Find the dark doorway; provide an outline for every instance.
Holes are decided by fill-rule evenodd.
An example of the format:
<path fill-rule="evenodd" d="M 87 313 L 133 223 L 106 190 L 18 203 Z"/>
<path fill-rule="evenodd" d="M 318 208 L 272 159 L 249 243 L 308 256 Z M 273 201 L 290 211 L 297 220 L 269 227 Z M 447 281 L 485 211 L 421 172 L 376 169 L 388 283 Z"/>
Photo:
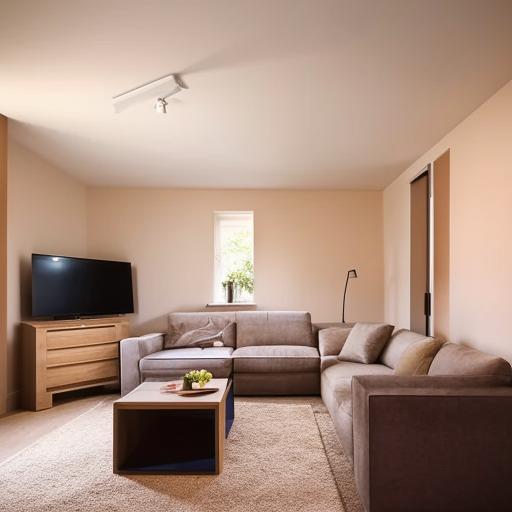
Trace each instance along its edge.
<path fill-rule="evenodd" d="M 431 298 L 430 287 L 430 181 L 430 164 L 411 182 L 411 253 L 410 308 L 410 329 L 420 334 L 430 335 Z"/>

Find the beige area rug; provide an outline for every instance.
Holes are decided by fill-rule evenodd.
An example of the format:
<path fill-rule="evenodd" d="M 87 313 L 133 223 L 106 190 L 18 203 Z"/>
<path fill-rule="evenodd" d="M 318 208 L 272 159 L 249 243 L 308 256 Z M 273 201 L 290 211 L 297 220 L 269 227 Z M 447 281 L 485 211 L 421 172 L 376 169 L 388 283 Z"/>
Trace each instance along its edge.
<path fill-rule="evenodd" d="M 71 422 L 46 436 L 0 466 L 1 511 L 101 512 L 105 511 L 182 512 L 224 511 L 237 512 L 292 512 L 357 512 L 361 510 L 354 487 L 350 465 L 342 452 L 328 414 L 320 403 L 288 400 L 280 401 L 261 398 L 236 401 L 236 418 L 225 448 L 224 472 L 218 476 L 119 476 L 112 474 L 112 400 L 107 400 Z"/>

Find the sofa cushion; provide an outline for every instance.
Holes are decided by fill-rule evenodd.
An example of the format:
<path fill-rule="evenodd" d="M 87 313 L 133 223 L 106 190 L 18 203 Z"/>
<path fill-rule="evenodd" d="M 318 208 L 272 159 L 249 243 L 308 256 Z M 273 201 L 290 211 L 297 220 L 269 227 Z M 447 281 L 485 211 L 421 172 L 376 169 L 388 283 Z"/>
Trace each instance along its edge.
<path fill-rule="evenodd" d="M 238 373 L 270 373 L 283 372 L 290 373 L 319 372 L 320 364 L 320 359 L 317 349 L 313 347 L 285 345 L 272 345 L 268 346 L 249 346 L 236 349 L 233 353 L 233 359 L 234 371 Z"/>
<path fill-rule="evenodd" d="M 395 368 L 403 353 L 409 346 L 417 342 L 425 340 L 430 338 L 424 335 L 405 329 L 400 329 L 393 334 L 380 355 L 379 362 L 391 368 Z"/>
<path fill-rule="evenodd" d="M 340 327 L 330 327 L 319 330 L 318 335 L 319 351 L 321 356 L 329 356 L 338 355 L 343 347 L 352 328 Z"/>
<path fill-rule="evenodd" d="M 321 356 L 320 359 L 321 359 L 320 364 L 320 371 L 322 372 L 331 366 L 340 363 L 340 362 L 337 355 L 329 355 L 327 356 Z"/>
<path fill-rule="evenodd" d="M 193 330 L 205 328 L 210 322 L 218 332 L 224 330 L 230 323 L 234 324 L 225 330 L 222 340 L 225 346 L 231 347 L 235 347 L 236 341 L 235 312 L 179 312 L 169 314 L 168 319 L 168 335 L 165 344 L 165 348 L 171 348 L 176 347 L 179 339 L 186 333 Z"/>
<path fill-rule="evenodd" d="M 144 381 L 149 377 L 175 378 L 183 375 L 187 372 L 193 369 L 205 369 L 209 371 L 217 378 L 226 378 L 230 376 L 232 372 L 232 358 L 233 348 L 229 347 L 211 347 L 202 349 L 194 347 L 195 348 L 179 348 L 160 351 L 149 355 L 140 360 L 139 366 Z"/>
<path fill-rule="evenodd" d="M 386 366 L 381 364 L 366 364 L 350 362 L 339 362 L 335 365 L 330 366 L 322 372 L 322 389 L 323 393 L 331 394 L 331 398 L 335 400 L 337 406 L 342 408 L 347 414 L 352 414 L 352 402 L 351 387 L 352 377 L 358 375 L 387 375 L 392 374 L 392 370 Z"/>
<path fill-rule="evenodd" d="M 439 350 L 430 367 L 428 375 L 436 376 L 445 375 L 501 375 L 508 376 L 512 375 L 512 370 L 510 364 L 505 360 L 499 357 L 493 356 L 465 346 L 453 343 L 447 343 Z"/>
<path fill-rule="evenodd" d="M 236 344 L 237 348 L 257 345 L 261 346 L 278 345 L 292 345 L 315 346 L 310 314 L 306 312 L 254 311 L 236 312 L 237 334 Z"/>
<path fill-rule="evenodd" d="M 220 328 L 214 325 L 213 321 L 209 319 L 207 324 L 203 327 L 185 332 L 181 337 L 177 339 L 173 347 L 198 347 L 203 348 L 216 346 L 224 346 L 224 338 L 229 338 L 232 334 L 235 324 L 234 322 L 230 322 L 227 326 L 220 330 Z"/>
<path fill-rule="evenodd" d="M 382 323 L 356 323 L 350 332 L 346 341 L 339 355 L 339 360 L 369 364 L 375 363 L 385 345 L 388 341 L 393 330 L 393 326 Z"/>
<path fill-rule="evenodd" d="M 443 344 L 443 342 L 434 338 L 431 338 L 416 342 L 409 346 L 402 354 L 394 370 L 394 374 L 404 376 L 427 375 L 431 364 L 435 356 Z"/>

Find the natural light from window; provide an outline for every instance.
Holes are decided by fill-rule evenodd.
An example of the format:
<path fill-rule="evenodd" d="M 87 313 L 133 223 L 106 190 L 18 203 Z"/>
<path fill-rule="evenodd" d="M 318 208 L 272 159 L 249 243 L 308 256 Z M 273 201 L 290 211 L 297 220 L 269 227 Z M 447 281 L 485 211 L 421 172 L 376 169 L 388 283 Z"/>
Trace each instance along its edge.
<path fill-rule="evenodd" d="M 214 258 L 215 262 L 214 275 L 214 303 L 241 303 L 239 302 L 250 303 L 254 302 L 254 235 L 253 212 L 228 211 L 228 212 L 214 212 L 214 239 L 215 251 Z"/>

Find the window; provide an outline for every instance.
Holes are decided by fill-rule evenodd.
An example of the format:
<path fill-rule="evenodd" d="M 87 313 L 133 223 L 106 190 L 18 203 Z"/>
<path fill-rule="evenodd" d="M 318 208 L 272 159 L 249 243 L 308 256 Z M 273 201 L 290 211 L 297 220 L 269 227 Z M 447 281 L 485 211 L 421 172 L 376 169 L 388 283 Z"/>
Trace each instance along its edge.
<path fill-rule="evenodd" d="M 214 302 L 218 303 L 237 302 L 254 302 L 254 241 L 253 212 L 214 212 L 214 242 L 215 246 L 214 263 Z"/>

